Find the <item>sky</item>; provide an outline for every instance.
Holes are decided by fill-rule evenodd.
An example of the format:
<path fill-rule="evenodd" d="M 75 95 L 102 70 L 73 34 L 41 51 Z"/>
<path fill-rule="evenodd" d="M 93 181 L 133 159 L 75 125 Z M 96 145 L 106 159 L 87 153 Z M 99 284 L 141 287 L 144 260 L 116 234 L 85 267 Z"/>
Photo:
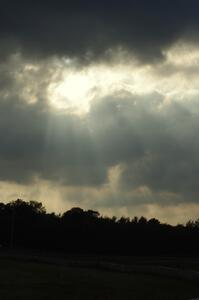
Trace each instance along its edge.
<path fill-rule="evenodd" d="M 1 1 L 0 14 L 0 201 L 5 202 L 18 199 L 42 201 L 48 211 L 63 212 L 73 207 L 97 210 L 103 215 L 156 217 L 162 221 L 173 224 L 182 223 L 199 217 L 199 84 L 198 80 L 199 72 L 199 3 L 195 0 L 153 0 L 49 1 Z"/>

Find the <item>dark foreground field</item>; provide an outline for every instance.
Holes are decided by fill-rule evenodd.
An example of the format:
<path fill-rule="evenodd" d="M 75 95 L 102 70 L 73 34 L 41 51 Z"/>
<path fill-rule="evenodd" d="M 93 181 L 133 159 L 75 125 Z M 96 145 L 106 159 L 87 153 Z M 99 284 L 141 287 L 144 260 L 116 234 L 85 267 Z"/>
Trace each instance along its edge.
<path fill-rule="evenodd" d="M 163 300 L 185 300 L 199 296 L 199 288 L 196 283 L 180 280 L 168 278 L 149 275 L 127 274 L 89 269 L 63 267 L 40 263 L 16 261 L 9 259 L 0 259 L 0 299 L 4 300 L 11 299 L 30 299 L 54 299 L 58 300 L 67 299 L 93 299 L 99 299 L 103 300 L 110 299 L 116 299 L 154 300 L 158 299 Z"/>

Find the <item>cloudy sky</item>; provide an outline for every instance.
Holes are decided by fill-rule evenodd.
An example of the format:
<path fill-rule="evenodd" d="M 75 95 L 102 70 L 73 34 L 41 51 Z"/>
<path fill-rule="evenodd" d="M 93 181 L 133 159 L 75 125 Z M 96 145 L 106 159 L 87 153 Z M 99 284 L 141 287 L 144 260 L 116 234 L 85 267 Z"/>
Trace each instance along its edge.
<path fill-rule="evenodd" d="M 6 202 L 17 198 L 42 201 L 49 211 L 62 212 L 74 206 L 101 211 L 103 215 L 156 217 L 165 222 L 176 223 L 199 217 L 199 40 L 199 3 L 195 0 L 130 0 L 33 1 L 8 1 L 1 1 L 0 20 L 0 200 Z"/>

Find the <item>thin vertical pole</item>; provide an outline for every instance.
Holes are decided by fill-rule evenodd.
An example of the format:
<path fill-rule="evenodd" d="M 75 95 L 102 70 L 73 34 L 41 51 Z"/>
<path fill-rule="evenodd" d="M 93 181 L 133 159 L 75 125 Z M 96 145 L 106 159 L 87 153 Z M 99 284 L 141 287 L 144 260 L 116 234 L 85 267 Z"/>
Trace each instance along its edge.
<path fill-rule="evenodd" d="M 13 205 L 12 210 L 11 221 L 11 225 L 10 240 L 10 248 L 13 249 L 14 247 L 14 243 L 15 227 L 15 209 Z"/>

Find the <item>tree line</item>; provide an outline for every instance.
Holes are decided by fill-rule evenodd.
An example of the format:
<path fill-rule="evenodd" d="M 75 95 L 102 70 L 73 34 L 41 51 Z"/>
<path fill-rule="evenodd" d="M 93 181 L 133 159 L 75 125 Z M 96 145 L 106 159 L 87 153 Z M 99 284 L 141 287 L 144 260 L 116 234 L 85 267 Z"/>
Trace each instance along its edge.
<path fill-rule="evenodd" d="M 155 218 L 147 220 L 145 217 L 135 217 L 131 219 L 124 217 L 118 218 L 101 216 L 98 211 L 90 210 L 84 210 L 78 207 L 74 207 L 62 214 L 47 213 L 45 208 L 40 202 L 32 201 L 27 202 L 20 199 L 7 203 L 0 203 L 0 244 L 2 249 L 11 248 L 33 249 L 49 251 L 61 251 L 69 253 L 85 253 L 131 255 L 197 255 L 199 252 L 199 219 L 195 221 L 189 221 L 184 225 L 180 224 L 175 226 L 164 224 Z"/>

